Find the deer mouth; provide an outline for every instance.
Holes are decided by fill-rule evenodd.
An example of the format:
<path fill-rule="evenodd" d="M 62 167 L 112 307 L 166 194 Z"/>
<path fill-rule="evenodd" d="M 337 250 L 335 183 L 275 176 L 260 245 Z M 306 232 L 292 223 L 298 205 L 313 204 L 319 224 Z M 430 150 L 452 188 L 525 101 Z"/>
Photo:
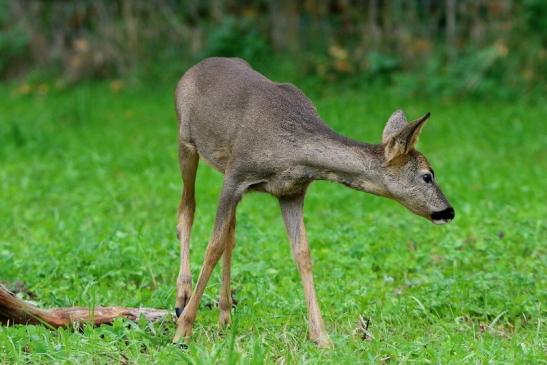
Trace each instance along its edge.
<path fill-rule="evenodd" d="M 455 216 L 455 212 L 453 208 L 451 208 L 451 207 L 444 210 L 436 212 L 431 213 L 431 219 L 434 224 L 444 224 L 448 223 L 453 220 Z"/>

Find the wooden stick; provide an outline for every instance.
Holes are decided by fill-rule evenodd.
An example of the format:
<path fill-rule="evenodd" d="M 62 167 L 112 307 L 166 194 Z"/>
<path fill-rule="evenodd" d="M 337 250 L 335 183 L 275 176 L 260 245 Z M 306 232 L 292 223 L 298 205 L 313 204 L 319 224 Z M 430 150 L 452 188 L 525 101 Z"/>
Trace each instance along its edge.
<path fill-rule="evenodd" d="M 166 310 L 150 308 L 102 307 L 93 308 L 93 309 L 80 307 L 58 308 L 46 310 L 37 307 L 18 298 L 0 284 L 0 324 L 6 325 L 15 324 L 46 324 L 54 328 L 63 327 L 68 327 L 74 324 L 79 325 L 85 323 L 92 323 L 97 326 L 99 325 L 112 323 L 115 318 L 126 318 L 132 320 L 136 320 L 142 315 L 149 321 L 157 321 L 169 317 L 171 313 Z"/>

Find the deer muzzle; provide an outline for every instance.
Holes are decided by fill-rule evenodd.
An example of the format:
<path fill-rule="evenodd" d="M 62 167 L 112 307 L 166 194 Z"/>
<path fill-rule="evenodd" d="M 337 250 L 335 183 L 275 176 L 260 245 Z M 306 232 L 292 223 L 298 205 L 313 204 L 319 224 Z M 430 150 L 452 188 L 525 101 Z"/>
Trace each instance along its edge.
<path fill-rule="evenodd" d="M 441 211 L 435 212 L 431 214 L 431 218 L 434 224 L 444 224 L 449 222 L 454 219 L 455 215 L 455 212 L 452 206 Z"/>

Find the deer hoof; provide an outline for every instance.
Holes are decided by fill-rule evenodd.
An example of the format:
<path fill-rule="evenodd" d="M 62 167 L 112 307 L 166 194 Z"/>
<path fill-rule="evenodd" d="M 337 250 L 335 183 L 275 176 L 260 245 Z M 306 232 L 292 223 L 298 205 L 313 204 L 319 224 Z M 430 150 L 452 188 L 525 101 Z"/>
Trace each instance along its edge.
<path fill-rule="evenodd" d="M 182 313 L 183 309 L 179 307 L 176 307 L 175 310 L 176 317 L 179 318 Z"/>
<path fill-rule="evenodd" d="M 188 320 L 188 319 L 184 314 L 182 315 L 177 320 L 177 326 L 176 330 L 175 335 L 172 342 L 175 343 L 179 343 L 181 339 L 185 338 L 186 339 L 190 337 L 192 333 L 193 321 L 194 320 Z"/>
<path fill-rule="evenodd" d="M 334 347 L 334 345 L 330 339 L 328 335 L 324 334 L 325 335 L 320 335 L 320 336 L 312 340 L 319 348 L 329 349 L 333 349 Z"/>
<path fill-rule="evenodd" d="M 173 345 L 177 347 L 178 349 L 183 350 L 187 350 L 189 348 L 188 344 L 181 342 L 173 342 Z"/>
<path fill-rule="evenodd" d="M 221 310 L 219 320 L 219 325 L 222 327 L 227 327 L 231 322 L 231 315 L 230 311 L 227 311 Z"/>

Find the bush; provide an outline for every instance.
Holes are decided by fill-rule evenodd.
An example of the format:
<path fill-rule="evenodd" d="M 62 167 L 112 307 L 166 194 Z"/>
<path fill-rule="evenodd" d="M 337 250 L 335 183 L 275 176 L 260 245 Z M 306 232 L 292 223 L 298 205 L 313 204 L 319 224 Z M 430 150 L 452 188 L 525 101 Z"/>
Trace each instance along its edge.
<path fill-rule="evenodd" d="M 9 23 L 9 18 L 8 5 L 7 1 L 0 0 L 0 76 L 4 76 L 12 66 L 16 72 L 20 68 L 26 55 L 28 55 L 30 41 L 28 36 L 23 27 L 18 24 L 14 25 Z M 19 67 L 14 67 L 17 62 Z"/>
<path fill-rule="evenodd" d="M 207 39 L 205 48 L 201 55 L 203 57 L 217 56 L 232 57 L 241 57 L 250 62 L 260 58 L 270 51 L 267 42 L 259 31 L 257 31 L 257 24 L 249 19 L 237 19 L 234 17 L 229 16 L 224 18 L 220 24 L 211 26 L 209 35 Z"/>

